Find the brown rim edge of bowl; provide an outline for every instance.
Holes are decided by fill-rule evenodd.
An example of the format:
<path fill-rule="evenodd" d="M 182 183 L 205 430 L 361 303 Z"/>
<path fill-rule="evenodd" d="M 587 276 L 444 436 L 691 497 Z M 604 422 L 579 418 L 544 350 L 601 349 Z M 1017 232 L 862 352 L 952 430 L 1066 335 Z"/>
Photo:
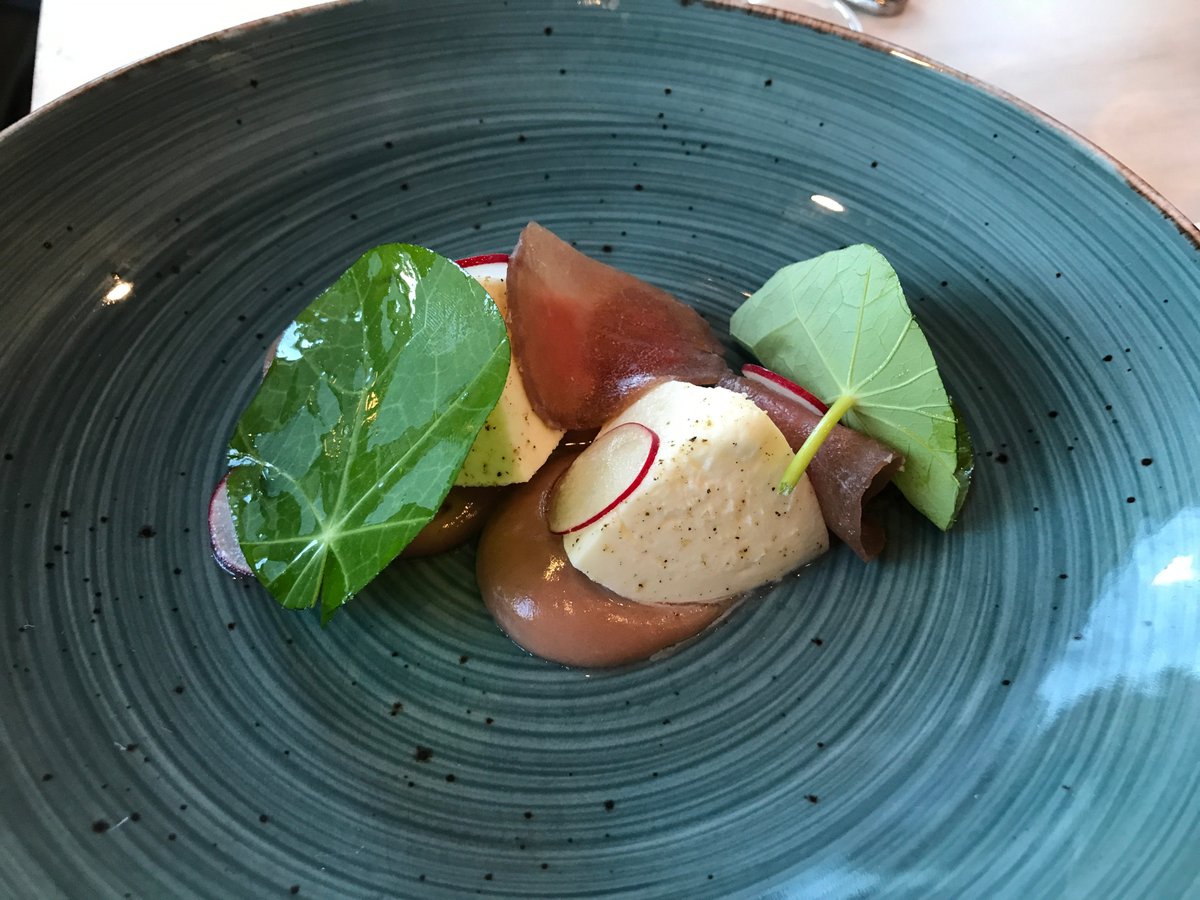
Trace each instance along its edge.
<path fill-rule="evenodd" d="M 742 13 L 804 27 L 851 41 L 867 48 L 941 73 L 1013 105 L 1079 144 L 1097 158 L 1110 164 L 1132 190 L 1157 208 L 1196 249 L 1200 252 L 1200 227 L 1133 170 L 1084 135 L 1039 108 L 996 86 L 910 49 L 878 37 L 850 30 L 841 26 L 798 13 L 761 5 L 749 6 L 742 0 L 678 0 L 682 6 L 700 5 L 710 8 Z"/>
<path fill-rule="evenodd" d="M 884 39 L 858 32 L 801 14 L 764 6 L 750 6 L 736 0 L 699 0 L 704 7 L 752 15 L 804 27 L 851 41 L 872 50 L 901 58 L 943 74 L 1013 105 L 1081 145 L 1096 157 L 1109 163 L 1133 191 L 1158 208 L 1161 214 L 1200 252 L 1200 228 L 1143 178 L 1087 137 L 1035 106 L 987 82 Z M 361 0 L 327 0 L 321 3 L 267 16 L 201 36 L 108 72 L 46 103 L 6 129 L 0 131 L 0 141 L 21 129 L 44 111 L 52 110 L 79 95 L 145 64 L 159 61 L 184 49 L 209 42 L 219 42 L 270 23 L 305 16 Z M 683 7 L 693 6 L 697 0 L 678 0 Z"/>

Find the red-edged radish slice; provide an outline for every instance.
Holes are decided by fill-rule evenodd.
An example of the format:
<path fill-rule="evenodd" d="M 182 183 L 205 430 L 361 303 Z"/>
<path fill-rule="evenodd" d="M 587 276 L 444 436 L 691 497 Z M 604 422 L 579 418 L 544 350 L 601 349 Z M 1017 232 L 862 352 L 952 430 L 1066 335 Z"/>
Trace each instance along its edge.
<path fill-rule="evenodd" d="M 509 258 L 507 254 L 497 253 L 470 257 L 455 261 L 457 265 L 470 275 L 478 280 L 489 278 L 503 280 L 507 277 L 508 262 Z"/>
<path fill-rule="evenodd" d="M 776 392 L 789 397 L 802 405 L 818 416 L 823 416 L 828 410 L 828 406 L 807 390 L 775 372 L 755 364 L 746 364 L 742 370 L 743 377 Z"/>
<path fill-rule="evenodd" d="M 265 354 L 262 364 L 262 375 L 264 378 L 269 370 L 274 359 L 283 336 L 282 331 L 272 342 L 269 346 Z"/>
<path fill-rule="evenodd" d="M 600 435 L 572 464 L 555 485 L 551 496 L 547 519 L 550 530 L 556 534 L 569 534 L 594 523 L 606 515 L 628 497 L 644 480 L 658 454 L 659 438 L 655 432 L 640 423 L 628 422 Z"/>
<path fill-rule="evenodd" d="M 232 517 L 227 488 L 227 477 L 223 477 L 214 491 L 210 500 L 208 515 L 211 545 L 215 559 L 230 574 L 240 577 L 249 576 L 253 574 L 240 546 Z"/>

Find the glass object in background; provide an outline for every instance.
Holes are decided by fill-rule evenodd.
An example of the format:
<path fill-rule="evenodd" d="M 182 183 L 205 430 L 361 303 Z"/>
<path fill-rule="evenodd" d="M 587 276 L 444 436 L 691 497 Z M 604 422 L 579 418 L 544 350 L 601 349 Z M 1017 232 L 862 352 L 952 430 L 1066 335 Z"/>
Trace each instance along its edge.
<path fill-rule="evenodd" d="M 764 7 L 796 13 L 844 27 L 857 32 L 863 32 L 862 24 L 852 9 L 842 0 L 746 0 L 750 7 Z"/>
<path fill-rule="evenodd" d="M 746 0 L 749 6 L 763 6 L 781 9 L 840 25 L 854 31 L 860 32 L 864 29 L 856 13 L 862 13 L 873 16 L 886 17 L 896 16 L 904 10 L 908 0 Z"/>
<path fill-rule="evenodd" d="M 876 16 L 889 17 L 897 15 L 903 11 L 907 4 L 907 0 L 844 0 L 845 4 L 857 11 Z"/>
<path fill-rule="evenodd" d="M 791 12 L 839 25 L 852 31 L 863 31 L 863 25 L 850 7 L 840 0 L 745 0 L 748 6 L 761 6 Z"/>

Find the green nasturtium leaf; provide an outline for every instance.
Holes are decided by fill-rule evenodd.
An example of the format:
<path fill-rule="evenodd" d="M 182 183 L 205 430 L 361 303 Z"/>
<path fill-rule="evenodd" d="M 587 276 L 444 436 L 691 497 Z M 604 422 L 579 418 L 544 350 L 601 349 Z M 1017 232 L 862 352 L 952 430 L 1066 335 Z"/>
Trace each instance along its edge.
<path fill-rule="evenodd" d="M 733 337 L 767 366 L 803 386 L 830 404 L 826 433 L 838 419 L 905 454 L 905 468 L 893 479 L 911 503 L 944 531 L 952 525 L 965 498 L 973 463 L 969 436 L 948 397 L 929 346 L 905 300 L 896 272 L 875 247 L 857 245 L 787 266 L 774 275 L 734 313 L 730 324 Z M 823 439 L 815 432 L 815 446 L 800 449 L 790 483 L 794 482 Z"/>
<path fill-rule="evenodd" d="M 509 344 L 502 316 L 484 289 L 449 260 L 416 245 L 390 244 L 371 249 L 299 315 L 282 336 L 273 364 L 238 423 L 229 450 L 228 493 L 239 542 L 253 572 L 284 607 L 305 608 L 320 603 L 323 622 L 391 562 L 438 510 L 479 430 L 502 392 L 509 365 Z"/>
<path fill-rule="evenodd" d="M 951 407 L 956 420 L 957 462 L 955 477 L 959 485 L 959 490 L 955 507 L 950 518 L 950 525 L 956 519 L 966 498 L 974 468 L 975 461 L 972 441 L 964 419 L 956 404 L 951 400 Z"/>

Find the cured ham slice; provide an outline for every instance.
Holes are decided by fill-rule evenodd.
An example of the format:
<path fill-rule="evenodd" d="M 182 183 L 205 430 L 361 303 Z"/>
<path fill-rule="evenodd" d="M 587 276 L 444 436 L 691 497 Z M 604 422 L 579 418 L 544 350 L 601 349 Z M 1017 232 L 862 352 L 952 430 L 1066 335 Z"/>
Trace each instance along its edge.
<path fill-rule="evenodd" d="M 550 425 L 564 429 L 596 428 L 612 417 L 648 386 L 666 378 L 711 386 L 728 372 L 720 342 L 701 316 L 669 293 L 582 254 L 538 224 L 531 222 L 523 231 L 508 264 L 509 327 L 513 353 L 535 412 Z"/>
<path fill-rule="evenodd" d="M 883 527 L 864 517 L 864 505 L 888 484 L 903 464 L 903 456 L 865 434 L 838 424 L 820 448 L 807 471 L 827 526 L 839 538 L 851 547 L 865 562 L 880 554 L 885 542 Z M 820 420 L 820 416 L 788 396 L 742 377 L 730 375 L 720 380 L 720 386 L 747 395 L 767 414 L 783 434 L 795 452 Z"/>

